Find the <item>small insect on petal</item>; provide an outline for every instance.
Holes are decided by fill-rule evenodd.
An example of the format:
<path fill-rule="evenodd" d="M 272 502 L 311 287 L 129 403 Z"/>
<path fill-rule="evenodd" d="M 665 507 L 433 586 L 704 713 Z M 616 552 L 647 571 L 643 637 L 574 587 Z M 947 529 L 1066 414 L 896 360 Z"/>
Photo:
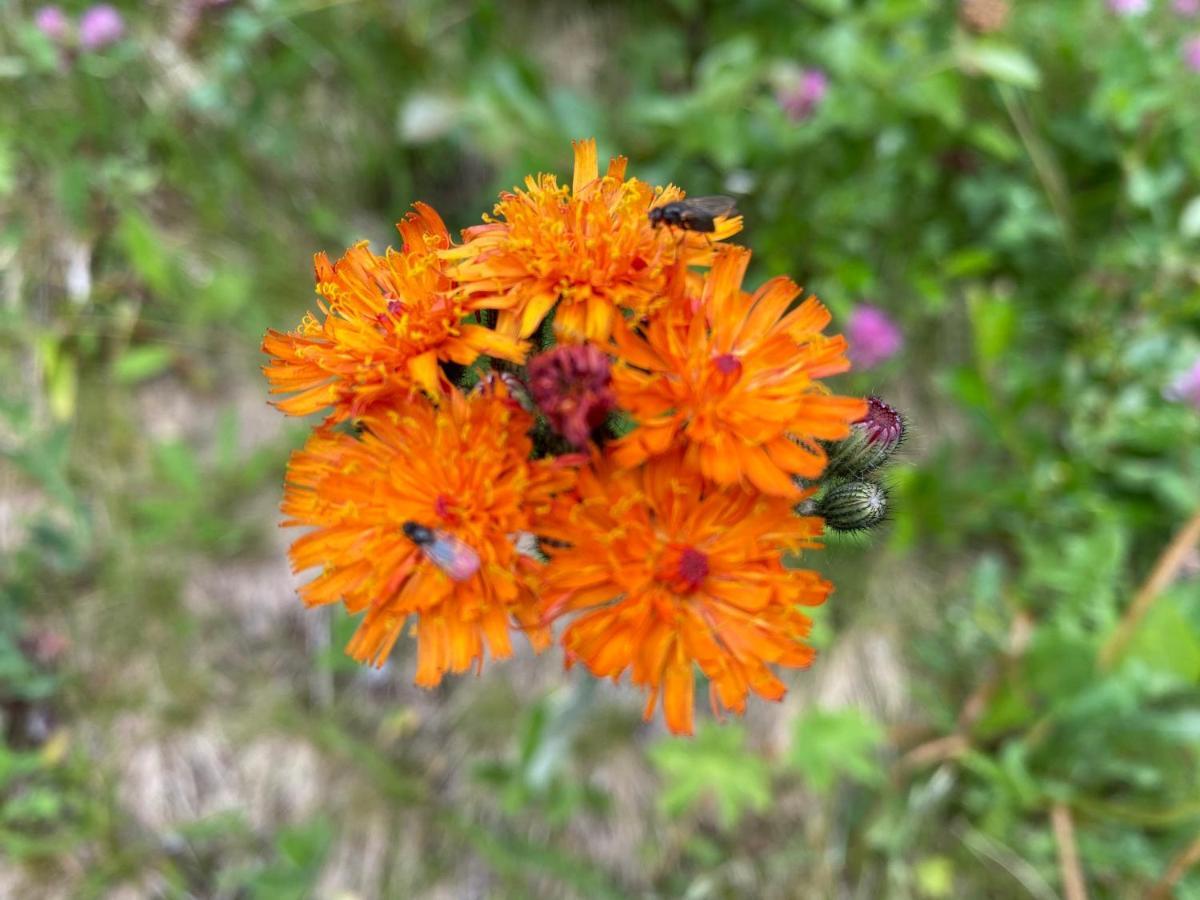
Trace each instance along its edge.
<path fill-rule="evenodd" d="M 467 581 L 480 569 L 481 560 L 477 552 L 461 541 L 443 532 L 436 532 L 437 537 L 433 543 L 422 548 L 425 555 L 455 581 Z"/>
<path fill-rule="evenodd" d="M 467 544 L 445 531 L 432 529 L 414 522 L 406 522 L 403 527 L 406 536 L 418 546 L 427 559 L 444 572 L 447 576 L 456 581 L 467 581 L 480 569 L 481 561 L 477 552 Z"/>

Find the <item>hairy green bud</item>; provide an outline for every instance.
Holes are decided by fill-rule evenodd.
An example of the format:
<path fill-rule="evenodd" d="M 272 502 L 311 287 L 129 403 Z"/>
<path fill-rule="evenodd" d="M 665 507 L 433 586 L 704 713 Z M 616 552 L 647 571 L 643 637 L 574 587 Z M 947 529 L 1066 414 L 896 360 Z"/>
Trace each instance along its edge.
<path fill-rule="evenodd" d="M 869 530 L 882 522 L 886 515 L 888 502 L 886 490 L 879 484 L 869 481 L 849 481 L 830 487 L 815 505 L 815 513 L 823 518 L 828 529 L 840 532 L 856 532 Z"/>
<path fill-rule="evenodd" d="M 905 422 L 903 416 L 894 408 L 877 397 L 871 396 L 867 398 L 867 413 L 852 425 L 850 434 L 845 440 L 827 445 L 828 460 L 825 472 L 825 478 L 858 478 L 885 464 L 903 441 L 905 434 Z"/>

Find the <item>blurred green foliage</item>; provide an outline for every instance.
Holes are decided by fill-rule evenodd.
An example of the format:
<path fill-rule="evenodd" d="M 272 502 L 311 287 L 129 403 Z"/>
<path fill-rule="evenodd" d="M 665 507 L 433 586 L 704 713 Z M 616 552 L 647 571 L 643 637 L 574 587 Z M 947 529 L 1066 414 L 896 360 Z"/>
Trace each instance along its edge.
<path fill-rule="evenodd" d="M 1200 80 L 1180 52 L 1200 25 L 1159 0 L 1142 16 L 1118 16 L 1101 0 L 1020 4 L 988 35 L 967 27 L 957 4 L 932 0 L 675 0 L 660 4 L 249 0 L 121 5 L 127 36 L 98 52 L 59 45 L 35 28 L 33 4 L 0 4 L 0 372 L 0 884 L 14 859 L 34 882 L 65 880 L 86 897 L 131 885 L 151 896 L 306 896 L 370 810 L 390 837 L 378 881 L 353 889 L 364 896 L 416 896 L 439 889 L 486 896 L 1056 897 L 1062 889 L 1051 807 L 1067 805 L 1092 897 L 1142 897 L 1200 831 L 1200 582 L 1184 573 L 1158 597 L 1114 659 L 1105 655 L 1156 558 L 1200 503 L 1200 415 L 1162 392 L 1200 353 Z M 310 253 L 368 237 L 382 246 L 411 200 L 431 201 L 455 229 L 476 223 L 497 191 L 540 169 L 567 173 L 570 138 L 593 135 L 644 180 L 738 196 L 758 279 L 787 271 L 823 297 L 840 323 L 866 297 L 903 326 L 907 347 L 894 361 L 843 381 L 844 390 L 877 391 L 909 413 L 916 436 L 891 478 L 893 521 L 878 536 L 835 543 L 819 561 L 839 587 L 819 621 L 824 669 L 789 681 L 811 702 L 842 648 L 883 640 L 898 660 L 882 671 L 865 661 L 851 673 L 862 708 L 810 703 L 779 740 L 770 723 L 792 707 L 759 709 L 745 723 L 705 724 L 693 740 L 663 739 L 605 692 L 504 686 L 501 663 L 477 686 L 447 688 L 425 701 L 406 691 L 411 658 L 368 678 L 338 656 L 349 620 L 311 612 L 265 633 L 186 601 L 197 572 L 233 573 L 281 553 L 270 537 L 282 466 L 297 438 L 262 405 L 254 353 L 264 327 L 292 327 L 310 302 Z M 225 715 L 240 745 L 270 730 L 350 776 L 344 808 L 156 824 L 121 787 L 128 716 L 152 719 L 156 736 Z M 778 99 L 804 67 L 825 70 L 830 90 L 807 118 L 789 118 Z M 38 655 L 36 635 L 65 636 L 69 650 Z M 1182 874 L 1174 896 L 1200 899 L 1200 875 Z M 213 607 L 235 588 L 222 581 L 205 595 Z M 270 592 L 256 582 L 252 612 Z"/>
<path fill-rule="evenodd" d="M 718 820 L 724 828 L 732 828 L 747 811 L 764 811 L 770 804 L 770 777 L 767 765 L 746 750 L 744 729 L 734 724 L 723 728 L 707 722 L 692 739 L 675 739 L 662 742 L 652 749 L 651 757 L 666 783 L 660 801 L 666 813 L 677 815 L 695 806 L 698 800 L 710 798 L 715 805 Z"/>

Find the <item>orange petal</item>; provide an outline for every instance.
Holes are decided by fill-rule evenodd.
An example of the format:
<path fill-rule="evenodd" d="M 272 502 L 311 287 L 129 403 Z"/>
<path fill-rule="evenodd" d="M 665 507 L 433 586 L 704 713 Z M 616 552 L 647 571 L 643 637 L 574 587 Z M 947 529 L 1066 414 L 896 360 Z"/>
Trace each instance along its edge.
<path fill-rule="evenodd" d="M 415 683 L 422 687 L 433 687 L 439 684 L 447 667 L 448 646 L 445 623 L 442 618 L 429 615 L 422 615 L 417 626 L 418 653 Z"/>
<path fill-rule="evenodd" d="M 705 319 L 714 333 L 714 343 L 717 350 L 728 353 L 731 348 L 734 328 L 742 321 L 746 306 L 741 287 L 751 256 L 750 251 L 740 247 L 724 246 L 718 249 L 704 292 Z"/>
<path fill-rule="evenodd" d="M 530 346 L 527 341 L 520 341 L 482 326 L 470 325 L 462 327 L 461 340 L 475 352 L 503 359 L 519 364 L 523 363 Z"/>
<path fill-rule="evenodd" d="M 767 700 L 776 701 L 782 700 L 787 691 L 786 685 L 764 665 L 763 666 L 752 667 L 750 674 L 750 686 L 755 693 Z M 808 652 L 804 654 L 810 661 L 815 654 L 808 648 L 805 648 Z"/>
<path fill-rule="evenodd" d="M 409 360 L 408 365 L 409 372 L 415 382 L 433 396 L 440 394 L 440 371 L 438 367 L 436 351 L 428 351 Z"/>
<path fill-rule="evenodd" d="M 816 477 L 824 468 L 826 457 L 819 445 L 802 446 L 785 437 L 779 437 L 765 445 L 768 455 L 777 466 L 786 472 L 804 477 Z"/>
<path fill-rule="evenodd" d="M 434 234 L 444 237 L 447 245 L 449 244 L 449 237 L 447 229 L 443 221 L 434 208 L 425 203 L 417 201 L 413 205 L 413 212 L 408 213 L 402 221 L 396 226 L 401 235 L 406 248 L 425 250 L 423 238 L 427 234 Z"/>
<path fill-rule="evenodd" d="M 693 734 L 694 693 L 694 678 L 690 661 L 682 656 L 682 650 L 677 650 L 675 659 L 669 662 L 663 674 L 663 705 L 665 718 L 669 729 L 676 734 Z"/>
<path fill-rule="evenodd" d="M 335 381 L 309 389 L 301 393 L 275 403 L 276 407 L 286 414 L 296 416 L 304 416 L 323 409 L 336 402 L 338 394 L 338 385 Z"/>
<path fill-rule="evenodd" d="M 661 356 L 651 348 L 648 342 L 633 333 L 620 317 L 614 321 L 613 335 L 617 345 L 617 352 L 620 357 L 632 365 L 652 371 L 661 371 L 671 368 L 668 364 L 664 362 Z"/>
<path fill-rule="evenodd" d="M 711 442 L 702 446 L 700 460 L 701 468 L 704 475 L 721 485 L 734 485 L 740 480 L 742 472 L 737 454 L 733 448 L 731 441 L 724 432 L 718 432 Z"/>
<path fill-rule="evenodd" d="M 785 497 L 798 497 L 800 492 L 789 476 L 776 465 L 761 446 L 753 447 L 742 445 L 738 450 L 738 456 L 744 473 L 755 487 L 764 493 L 774 496 Z"/>
<path fill-rule="evenodd" d="M 524 338 L 528 337 L 537 330 L 545 316 L 558 300 L 557 294 L 548 292 L 538 294 L 529 299 L 520 317 L 520 326 L 518 332 L 519 337 Z"/>
<path fill-rule="evenodd" d="M 586 316 L 586 336 L 588 340 L 599 342 L 606 342 L 611 333 L 613 324 L 614 310 L 608 299 L 594 297 L 587 303 Z"/>
<path fill-rule="evenodd" d="M 574 167 L 572 193 L 577 196 L 585 186 L 598 178 L 598 159 L 595 138 L 573 141 L 574 153 Z"/>
<path fill-rule="evenodd" d="M 800 293 L 800 289 L 791 279 L 784 276 L 779 276 L 769 280 L 756 292 L 754 306 L 741 327 L 740 332 L 752 336 L 762 335 L 782 320 L 790 304 Z"/>
<path fill-rule="evenodd" d="M 800 340 L 820 332 L 831 321 L 831 316 L 827 308 L 814 296 L 810 296 L 778 323 L 780 327 L 795 339 Z"/>
<path fill-rule="evenodd" d="M 648 455 L 640 443 L 632 434 L 609 445 L 607 449 L 607 456 L 617 468 L 624 469 L 634 468 L 646 460 Z"/>

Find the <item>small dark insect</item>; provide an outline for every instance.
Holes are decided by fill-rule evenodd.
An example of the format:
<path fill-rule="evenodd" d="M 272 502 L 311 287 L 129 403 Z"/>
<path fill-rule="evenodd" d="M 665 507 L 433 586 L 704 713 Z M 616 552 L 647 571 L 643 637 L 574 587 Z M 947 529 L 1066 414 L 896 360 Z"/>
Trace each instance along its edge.
<path fill-rule="evenodd" d="M 456 581 L 465 581 L 471 578 L 480 567 L 481 561 L 477 552 L 472 548 L 449 533 L 440 530 L 432 529 L 413 521 L 403 523 L 402 529 L 407 538 L 413 542 L 431 562 L 452 579 Z"/>
<path fill-rule="evenodd" d="M 648 214 L 651 224 L 656 228 L 663 225 L 701 233 L 712 233 L 715 229 L 715 218 L 735 213 L 735 200 L 727 196 L 706 196 L 671 202 L 651 209 Z"/>

